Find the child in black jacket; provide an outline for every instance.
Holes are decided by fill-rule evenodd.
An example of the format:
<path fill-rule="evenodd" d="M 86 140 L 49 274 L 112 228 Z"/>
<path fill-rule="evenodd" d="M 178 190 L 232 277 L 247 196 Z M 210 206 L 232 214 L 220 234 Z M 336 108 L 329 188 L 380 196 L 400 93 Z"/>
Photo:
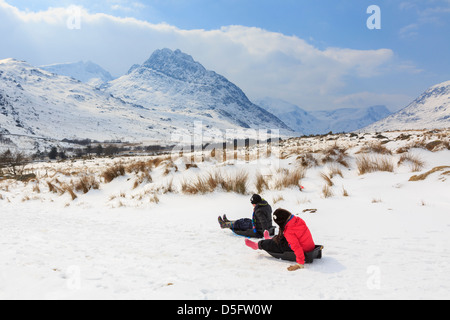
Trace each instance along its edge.
<path fill-rule="evenodd" d="M 254 208 L 252 219 L 245 218 L 234 221 L 231 221 L 227 219 L 226 215 L 218 218 L 220 225 L 222 229 L 226 228 L 230 228 L 235 234 L 242 236 L 254 238 L 262 238 L 265 230 L 269 230 L 270 234 L 273 235 L 275 230 L 272 224 L 272 209 L 268 202 L 261 198 L 261 196 L 256 194 L 252 196 L 250 201 Z"/>

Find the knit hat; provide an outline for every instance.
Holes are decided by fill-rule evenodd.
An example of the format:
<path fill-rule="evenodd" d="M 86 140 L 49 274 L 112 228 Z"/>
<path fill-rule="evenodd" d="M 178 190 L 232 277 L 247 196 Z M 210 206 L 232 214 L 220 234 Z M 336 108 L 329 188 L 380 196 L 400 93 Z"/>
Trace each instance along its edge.
<path fill-rule="evenodd" d="M 273 214 L 274 221 L 279 225 L 279 226 L 284 228 L 284 226 L 287 222 L 289 218 L 290 218 L 292 214 L 288 211 L 283 209 L 277 209 Z"/>
<path fill-rule="evenodd" d="M 262 199 L 260 195 L 254 194 L 250 200 L 251 202 L 251 204 L 256 204 L 254 205 L 261 203 L 262 201 Z"/>

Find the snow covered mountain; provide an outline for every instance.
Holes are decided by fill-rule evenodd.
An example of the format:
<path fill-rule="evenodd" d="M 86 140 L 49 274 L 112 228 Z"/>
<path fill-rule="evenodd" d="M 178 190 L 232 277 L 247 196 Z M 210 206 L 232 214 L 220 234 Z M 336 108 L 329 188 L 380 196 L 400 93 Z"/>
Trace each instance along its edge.
<path fill-rule="evenodd" d="M 125 101 L 139 105 L 151 110 L 159 119 L 176 128 L 192 128 L 194 121 L 201 121 L 206 128 L 223 130 L 248 128 L 255 129 L 280 129 L 282 134 L 293 134 L 292 130 L 277 117 L 256 105 L 249 100 L 242 90 L 222 76 L 212 71 L 207 70 L 190 56 L 178 50 L 162 49 L 154 52 L 149 59 L 139 66 L 134 65 L 127 74 L 102 86 L 102 90 Z"/>
<path fill-rule="evenodd" d="M 364 128 L 362 131 L 368 132 L 379 131 L 418 129 L 438 129 L 450 127 L 450 80 L 436 85 L 430 88 L 405 108 L 394 114 L 384 119 Z"/>
<path fill-rule="evenodd" d="M 295 131 L 300 134 L 307 135 L 320 133 L 324 130 L 321 123 L 317 118 L 298 106 L 279 99 L 267 97 L 263 99 L 256 100 L 255 103 L 263 108 L 268 111 L 274 114 Z"/>
<path fill-rule="evenodd" d="M 211 138 L 226 138 L 227 130 L 238 131 L 233 138 L 243 138 L 248 137 L 243 129 L 280 129 L 281 134 L 292 135 L 293 131 L 278 118 L 250 102 L 243 92 L 236 86 L 221 76 L 212 71 L 208 71 L 191 57 L 181 52 L 166 49 L 157 51 L 142 65 L 133 67 L 127 75 L 96 88 L 81 81 L 93 74 L 104 74 L 94 67 L 91 73 L 85 72 L 87 64 L 78 64 L 54 67 L 51 72 L 32 66 L 25 62 L 12 59 L 0 60 L 0 133 L 14 135 L 57 140 L 68 139 L 89 139 L 101 141 L 112 140 L 166 144 L 181 143 L 172 139 L 175 132 L 191 135 L 201 122 L 204 142 Z M 71 70 L 71 77 L 56 74 Z M 73 77 L 78 76 L 74 71 L 79 70 L 78 80 Z M 183 138 L 183 142 L 192 143 Z"/>
<path fill-rule="evenodd" d="M 81 61 L 74 63 L 55 64 L 39 67 L 42 69 L 59 75 L 68 76 L 81 81 L 92 85 L 97 86 L 110 81 L 114 80 L 110 73 L 98 65 L 90 61 L 86 62 Z"/>
<path fill-rule="evenodd" d="M 314 111 L 310 113 L 321 121 L 325 126 L 324 131 L 327 132 L 331 131 L 336 133 L 341 132 L 353 132 L 388 116 L 392 114 L 384 105 L 378 105 L 365 108 L 342 108 L 330 111 Z"/>
<path fill-rule="evenodd" d="M 256 101 L 257 104 L 276 115 L 290 127 L 300 134 L 308 135 L 313 134 L 324 134 L 330 132 L 351 132 L 362 128 L 392 114 L 385 106 L 374 106 L 360 109 L 352 108 L 343 108 L 330 111 L 313 111 L 309 112 L 297 106 L 279 99 L 271 98 L 266 98 Z"/>
<path fill-rule="evenodd" d="M 6 134 L 22 135 L 48 138 L 57 140 L 68 139 L 120 140 L 141 140 L 145 137 L 156 137 L 160 132 L 154 128 L 159 122 L 141 117 L 141 107 L 121 101 L 89 85 L 68 77 L 55 74 L 32 66 L 25 62 L 12 59 L 0 60 L 0 132 Z"/>

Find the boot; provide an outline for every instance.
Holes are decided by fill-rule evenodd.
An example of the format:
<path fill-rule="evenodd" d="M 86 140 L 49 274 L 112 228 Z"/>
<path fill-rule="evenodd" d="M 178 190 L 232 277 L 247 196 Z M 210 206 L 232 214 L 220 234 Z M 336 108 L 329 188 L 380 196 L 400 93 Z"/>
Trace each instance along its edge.
<path fill-rule="evenodd" d="M 224 222 L 229 222 L 233 223 L 237 220 L 233 220 L 233 221 L 228 219 L 226 215 L 227 214 L 224 214 L 222 219 L 223 219 Z"/>
<path fill-rule="evenodd" d="M 245 244 L 249 247 L 254 250 L 258 250 L 259 248 L 259 244 L 248 239 L 245 239 Z"/>
<path fill-rule="evenodd" d="M 219 222 L 221 228 L 224 229 L 228 228 L 231 229 L 232 227 L 232 222 L 227 222 L 222 219 L 223 218 L 219 216 L 218 218 L 218 222 Z"/>

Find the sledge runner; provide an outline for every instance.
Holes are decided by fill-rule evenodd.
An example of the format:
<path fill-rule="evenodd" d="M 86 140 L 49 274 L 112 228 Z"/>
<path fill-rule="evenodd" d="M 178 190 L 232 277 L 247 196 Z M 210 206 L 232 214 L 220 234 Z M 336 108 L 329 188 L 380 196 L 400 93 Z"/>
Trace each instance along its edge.
<path fill-rule="evenodd" d="M 252 219 L 247 218 L 231 221 L 225 215 L 222 217 L 218 217 L 219 224 L 222 229 L 228 228 L 238 235 L 253 238 L 262 238 L 265 230 L 268 230 L 271 235 L 273 235 L 275 230 L 274 226 L 272 224 L 272 209 L 268 202 L 262 199 L 260 195 L 255 194 L 251 197 L 250 201 L 254 208 Z"/>
<path fill-rule="evenodd" d="M 279 225 L 280 230 L 278 235 L 271 239 L 268 232 L 264 233 L 265 240 L 260 241 L 256 243 L 248 239 L 245 240 L 246 245 L 255 250 L 264 250 L 270 253 L 274 253 L 283 254 L 287 252 L 294 252 L 295 254 L 297 264 L 289 267 L 288 270 L 293 271 L 304 268 L 305 260 L 305 252 L 310 252 L 316 249 L 311 233 L 304 220 L 291 214 L 289 211 L 282 209 L 278 209 L 273 213 L 274 221 Z"/>

